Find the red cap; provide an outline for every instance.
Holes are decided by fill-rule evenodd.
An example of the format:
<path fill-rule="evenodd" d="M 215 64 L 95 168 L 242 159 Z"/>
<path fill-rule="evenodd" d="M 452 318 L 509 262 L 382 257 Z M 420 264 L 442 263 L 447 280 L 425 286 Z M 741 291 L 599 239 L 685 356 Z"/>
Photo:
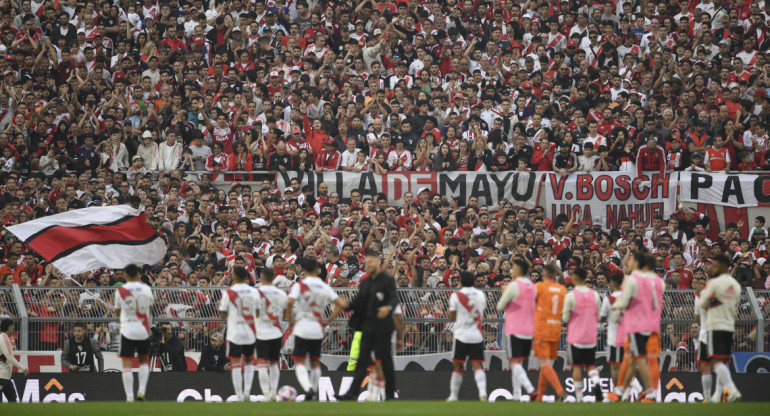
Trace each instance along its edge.
<path fill-rule="evenodd" d="M 705 229 L 701 228 L 700 228 L 695 231 L 696 234 L 706 234 Z"/>
<path fill-rule="evenodd" d="M 326 140 L 325 144 L 330 146 L 334 146 L 335 144 L 335 140 L 330 138 Z"/>
<path fill-rule="evenodd" d="M 233 182 L 232 182 L 230 186 L 232 188 L 236 188 L 234 187 L 240 186 L 239 182 L 235 181 Z"/>
<path fill-rule="evenodd" d="M 521 87 L 524 88 L 532 88 L 532 83 L 530 81 L 526 81 L 522 83 Z"/>
<path fill-rule="evenodd" d="M 468 224 L 464 224 L 462 228 L 467 230 L 471 230 L 473 229 L 472 225 Z"/>
<path fill-rule="evenodd" d="M 512 42 L 511 45 L 511 49 L 516 48 L 522 49 L 522 45 L 518 42 Z"/>
<path fill-rule="evenodd" d="M 571 276 L 566 276 L 564 279 L 564 284 L 567 285 L 571 285 L 573 284 L 573 280 Z"/>
<path fill-rule="evenodd" d="M 293 126 L 291 132 L 293 134 L 301 134 L 301 129 L 297 126 Z"/>

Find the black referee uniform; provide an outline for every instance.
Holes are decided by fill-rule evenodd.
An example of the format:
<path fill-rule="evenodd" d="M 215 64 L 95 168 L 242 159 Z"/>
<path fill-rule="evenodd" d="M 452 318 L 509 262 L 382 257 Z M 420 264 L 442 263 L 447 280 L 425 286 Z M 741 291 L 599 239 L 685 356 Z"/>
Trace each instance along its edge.
<path fill-rule="evenodd" d="M 380 361 L 382 365 L 386 383 L 386 398 L 389 400 L 394 398 L 395 386 L 396 381 L 391 346 L 391 339 L 395 326 L 392 313 L 398 303 L 395 280 L 393 276 L 381 271 L 375 278 L 364 279 L 361 283 L 358 294 L 350 303 L 348 309 L 354 311 L 349 322 L 350 327 L 362 332 L 359 356 L 355 380 L 364 379 L 368 366 L 372 364 L 370 353 L 374 352 L 376 360 Z M 378 309 L 383 306 L 390 306 L 390 313 L 383 319 L 378 318 Z M 360 390 L 360 381 L 358 385 L 354 382 L 346 396 L 357 395 Z"/>

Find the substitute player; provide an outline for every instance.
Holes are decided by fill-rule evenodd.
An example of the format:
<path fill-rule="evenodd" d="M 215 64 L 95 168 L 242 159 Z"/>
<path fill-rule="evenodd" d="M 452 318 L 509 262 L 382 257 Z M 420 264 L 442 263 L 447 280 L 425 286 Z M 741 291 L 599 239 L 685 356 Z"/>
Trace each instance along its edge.
<path fill-rule="evenodd" d="M 565 296 L 564 305 L 562 313 L 562 320 L 567 326 L 568 357 L 573 371 L 573 379 L 575 383 L 576 402 L 583 402 L 583 378 L 587 375 L 589 379 L 588 391 L 593 390 L 597 403 L 603 400 L 600 383 L 599 373 L 596 369 L 595 359 L 597 338 L 597 330 L 601 301 L 599 295 L 585 285 L 587 273 L 583 268 L 576 268 L 572 275 L 575 288 Z"/>
<path fill-rule="evenodd" d="M 622 375 L 621 385 L 616 388 L 616 393 L 607 396 L 613 401 L 618 401 L 622 395 L 624 387 L 628 385 L 636 369 L 638 369 L 642 382 L 647 388 L 644 402 L 654 402 L 656 390 L 651 385 L 649 368 L 647 357 L 647 342 L 653 332 L 654 321 L 653 312 L 661 307 L 657 304 L 658 298 L 653 292 L 656 286 L 654 280 L 647 276 L 642 269 L 646 268 L 649 257 L 643 253 L 634 253 L 628 263 L 630 270 L 633 270 L 629 276 L 624 279 L 621 296 L 612 306 L 613 311 L 611 319 L 614 322 L 620 322 L 620 316 L 623 314 L 622 329 L 627 335 L 626 348 L 627 352 L 631 357 L 629 361 L 629 371 Z"/>
<path fill-rule="evenodd" d="M 480 400 L 487 401 L 486 376 L 483 368 L 484 356 L 484 336 L 482 328 L 482 321 L 486 303 L 485 294 L 474 287 L 475 274 L 465 271 L 460 274 L 462 287 L 459 291 L 453 292 L 449 300 L 448 315 L 449 321 L 454 321 L 453 370 L 450 383 L 450 395 L 447 401 L 457 401 L 460 387 L 462 383 L 464 366 L 467 360 L 470 360 L 472 366 Z"/>
<path fill-rule="evenodd" d="M 231 287 L 222 291 L 219 309 L 221 317 L 227 320 L 226 341 L 227 339 L 226 355 L 230 362 L 232 383 L 238 401 L 250 401 L 250 396 L 254 375 L 254 350 L 256 339 L 256 316 L 259 306 L 259 292 L 248 284 L 250 279 L 249 271 L 242 267 L 233 267 L 231 272 L 233 283 Z"/>
<path fill-rule="evenodd" d="M 624 346 L 626 337 L 624 333 L 620 331 L 621 327 L 618 322 L 613 322 L 610 318 L 613 303 L 622 295 L 621 289 L 623 278 L 622 274 L 617 273 L 610 276 L 610 284 L 612 292 L 603 299 L 600 315 L 600 319 L 607 322 L 607 344 L 609 352 L 607 361 L 610 366 L 612 380 L 615 386 L 620 386 L 620 373 L 621 365 L 624 359 Z M 643 393 L 643 388 L 635 377 L 631 380 L 630 385 L 637 394 Z M 610 392 L 609 395 L 614 393 Z"/>
<path fill-rule="evenodd" d="M 126 284 L 118 287 L 114 305 L 114 312 L 120 315 L 120 332 L 121 338 L 118 356 L 122 359 L 123 368 L 122 375 L 123 384 L 128 402 L 134 402 L 134 393 L 133 360 L 136 353 L 139 362 L 138 373 L 139 384 L 136 396 L 136 401 L 144 401 L 150 372 L 149 365 L 150 345 L 151 307 L 153 303 L 153 295 L 151 289 L 141 281 L 141 269 L 135 265 L 128 265 L 124 270 Z"/>
<path fill-rule="evenodd" d="M 529 267 L 526 262 L 519 260 L 514 260 L 512 271 L 513 281 L 504 288 L 500 299 L 497 304 L 497 311 L 505 311 L 505 333 L 508 337 L 507 348 L 513 388 L 513 401 L 520 401 L 522 386 L 530 397 L 530 401 L 534 401 L 537 394 L 528 377 L 522 365 L 523 361 L 528 358 L 531 350 L 534 331 L 536 300 L 536 290 L 535 285 L 527 276 Z"/>
<path fill-rule="evenodd" d="M 320 266 L 316 261 L 304 258 L 301 262 L 302 273 L 299 279 L 292 287 L 288 297 L 285 318 L 293 328 L 293 333 L 295 337 L 295 344 L 292 357 L 295 363 L 295 371 L 298 381 L 304 392 L 308 401 L 318 401 L 318 386 L 321 375 L 320 363 L 323 334 L 322 315 L 328 304 L 333 302 L 336 307 L 330 320 L 346 306 L 346 302 L 339 298 L 336 292 L 318 277 L 320 273 Z M 309 374 L 306 363 L 309 355 L 311 369 Z M 296 305 L 296 319 L 293 313 Z"/>
<path fill-rule="evenodd" d="M 556 401 L 563 401 L 566 396 L 565 392 L 552 365 L 558 354 L 558 347 L 562 328 L 561 315 L 566 289 L 556 281 L 557 269 L 552 265 L 546 265 L 541 273 L 542 281 L 536 284 L 536 300 L 534 346 L 534 356 L 538 358 L 540 370 L 537 392 L 537 401 L 541 401 L 549 383 L 556 390 Z"/>
<path fill-rule="evenodd" d="M 281 325 L 287 301 L 287 294 L 282 290 L 278 289 L 272 285 L 275 275 L 272 269 L 263 268 L 260 274 L 261 286 L 257 289 L 260 296 L 257 323 L 257 338 L 256 343 L 257 369 L 260 386 L 266 401 L 274 401 L 278 387 L 280 372 L 279 364 L 282 345 L 283 329 Z"/>
<path fill-rule="evenodd" d="M 730 259 L 723 255 L 718 255 L 712 258 L 712 263 L 709 269 L 709 279 L 698 304 L 701 309 L 707 312 L 707 323 L 708 357 L 716 374 L 716 387 L 715 392 L 711 399 L 712 402 L 724 401 L 729 402 L 740 400 L 742 396 L 731 378 L 730 372 L 725 362 L 731 357 L 736 315 L 740 298 L 741 286 L 734 278 L 727 273 L 730 266 Z"/>

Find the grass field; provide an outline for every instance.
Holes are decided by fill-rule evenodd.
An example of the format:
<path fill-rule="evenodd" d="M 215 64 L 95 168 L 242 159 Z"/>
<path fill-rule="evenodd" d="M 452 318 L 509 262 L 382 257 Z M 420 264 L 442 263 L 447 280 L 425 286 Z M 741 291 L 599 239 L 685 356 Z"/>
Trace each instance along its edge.
<path fill-rule="evenodd" d="M 25 416 L 52 415 L 79 416 L 90 414 L 98 414 L 104 416 L 152 416 L 156 415 L 213 416 L 268 415 L 295 416 L 335 416 L 344 415 L 367 416 L 453 416 L 509 416 L 514 412 L 526 412 L 527 416 L 551 416 L 555 414 L 562 416 L 603 416 L 652 415 L 701 416 L 730 414 L 741 416 L 770 415 L 770 403 L 741 403 L 709 405 L 705 404 L 636 404 L 620 403 L 616 404 L 532 403 L 500 403 L 456 402 L 452 403 L 438 402 L 414 402 L 398 401 L 383 403 L 238 403 L 211 404 L 196 402 L 149 402 L 139 403 L 95 402 L 71 404 L 22 404 L 2 405 L 2 415 Z"/>

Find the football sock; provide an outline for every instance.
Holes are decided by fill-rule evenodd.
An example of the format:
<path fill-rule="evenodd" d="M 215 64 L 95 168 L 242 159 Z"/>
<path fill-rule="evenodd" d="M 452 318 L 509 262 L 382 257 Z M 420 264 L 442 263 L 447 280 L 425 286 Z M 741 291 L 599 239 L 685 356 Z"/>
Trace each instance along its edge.
<path fill-rule="evenodd" d="M 454 399 L 458 399 L 459 390 L 462 383 L 463 376 L 462 372 L 453 372 L 451 377 L 450 386 L 450 398 Z"/>
<path fill-rule="evenodd" d="M 511 374 L 512 382 L 512 387 L 513 401 L 519 401 L 521 394 L 521 387 L 520 383 L 516 369 L 521 364 L 515 363 L 510 365 Z"/>
<path fill-rule="evenodd" d="M 651 382 L 651 387 L 657 391 L 660 379 L 660 368 L 659 364 L 658 357 L 648 357 L 648 366 L 650 374 Z"/>
<path fill-rule="evenodd" d="M 704 400 L 709 400 L 712 394 L 712 385 L 713 379 L 711 371 L 705 372 L 705 370 L 701 377 L 703 392 Z"/>
<path fill-rule="evenodd" d="M 295 372 L 298 382 L 305 393 L 310 392 L 311 386 L 309 375 L 307 368 L 305 364 L 296 364 L 295 367 Z"/>
<path fill-rule="evenodd" d="M 738 390 L 737 389 L 732 379 L 728 368 L 725 364 L 720 362 L 714 366 L 713 371 L 717 374 L 717 378 L 721 383 L 723 387 L 732 391 Z"/>
<path fill-rule="evenodd" d="M 582 379 L 579 381 L 576 380 L 574 383 L 575 385 L 575 393 L 576 401 L 578 402 L 582 402 L 583 396 L 583 383 Z"/>
<path fill-rule="evenodd" d="M 253 364 L 249 363 L 244 365 L 243 373 L 244 379 L 244 395 L 246 398 L 250 398 L 251 392 L 254 376 L 254 368 Z"/>
<path fill-rule="evenodd" d="M 480 368 L 474 372 L 474 376 L 479 393 L 479 397 L 487 397 L 487 388 L 486 375 L 484 370 Z"/>
<path fill-rule="evenodd" d="M 241 365 L 231 367 L 231 376 L 235 394 L 238 399 L 242 399 L 243 395 L 243 372 Z"/>
<path fill-rule="evenodd" d="M 321 375 L 321 367 L 311 368 L 310 378 L 311 388 L 314 392 L 318 392 Z"/>
<path fill-rule="evenodd" d="M 124 368 L 122 375 L 123 384 L 126 396 L 127 402 L 134 402 L 133 382 L 134 384 L 133 369 L 131 368 Z"/>
<path fill-rule="evenodd" d="M 521 364 L 517 363 L 515 366 L 514 371 L 521 387 L 523 387 L 528 394 L 532 393 L 535 390 L 531 382 L 527 376 L 526 372 Z"/>
<path fill-rule="evenodd" d="M 556 391 L 557 396 L 563 394 L 564 390 L 561 384 L 555 371 L 551 365 L 546 365 L 544 369 L 548 382 Z"/>
<path fill-rule="evenodd" d="M 143 395 L 146 393 L 146 389 L 150 373 L 149 365 L 146 363 L 140 363 L 138 369 L 138 380 L 139 384 L 138 389 L 138 393 Z"/>
<path fill-rule="evenodd" d="M 277 393 L 279 382 L 280 374 L 280 370 L 279 365 L 276 361 L 275 363 L 270 363 L 269 367 L 270 385 L 270 390 L 272 395 L 275 396 Z"/>

